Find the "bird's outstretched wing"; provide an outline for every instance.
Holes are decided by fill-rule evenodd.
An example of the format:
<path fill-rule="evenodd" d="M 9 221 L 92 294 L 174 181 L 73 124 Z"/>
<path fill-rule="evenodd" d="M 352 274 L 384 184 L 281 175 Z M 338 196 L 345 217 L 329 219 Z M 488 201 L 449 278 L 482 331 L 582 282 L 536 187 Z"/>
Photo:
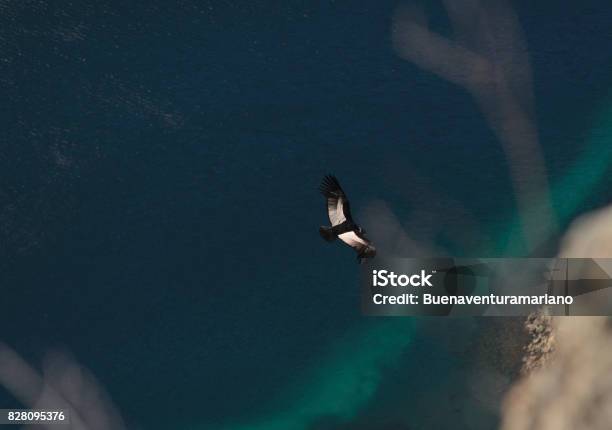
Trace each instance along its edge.
<path fill-rule="evenodd" d="M 369 241 L 359 235 L 354 231 L 348 231 L 348 232 L 340 234 L 338 237 L 344 242 L 351 247 L 356 249 L 357 253 L 364 249 L 369 245 Z"/>
<path fill-rule="evenodd" d="M 352 218 L 350 212 L 350 207 L 349 202 L 337 179 L 332 175 L 326 175 L 323 180 L 320 186 L 320 191 L 326 199 L 328 215 L 332 226 L 335 226 L 341 224 L 346 221 L 352 222 Z"/>
<path fill-rule="evenodd" d="M 358 256 L 363 258 L 370 257 L 374 257 L 376 254 L 376 249 L 370 241 L 363 235 L 355 231 L 349 231 L 344 233 L 343 233 L 338 236 L 341 240 L 354 249 L 358 254 Z"/>

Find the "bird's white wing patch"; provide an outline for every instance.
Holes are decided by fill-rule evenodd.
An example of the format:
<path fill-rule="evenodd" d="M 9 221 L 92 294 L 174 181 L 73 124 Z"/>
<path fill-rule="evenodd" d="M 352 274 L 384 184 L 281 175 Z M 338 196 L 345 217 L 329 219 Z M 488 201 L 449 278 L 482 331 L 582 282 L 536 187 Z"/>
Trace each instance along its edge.
<path fill-rule="evenodd" d="M 346 217 L 344 216 L 343 207 L 343 198 L 338 198 L 336 199 L 328 199 L 328 215 L 332 226 L 336 226 L 346 221 Z"/>
<path fill-rule="evenodd" d="M 350 246 L 355 248 L 359 248 L 365 246 L 369 245 L 368 244 L 365 240 L 361 238 L 353 231 L 348 231 L 350 232 L 343 233 L 338 236 L 341 240 Z"/>

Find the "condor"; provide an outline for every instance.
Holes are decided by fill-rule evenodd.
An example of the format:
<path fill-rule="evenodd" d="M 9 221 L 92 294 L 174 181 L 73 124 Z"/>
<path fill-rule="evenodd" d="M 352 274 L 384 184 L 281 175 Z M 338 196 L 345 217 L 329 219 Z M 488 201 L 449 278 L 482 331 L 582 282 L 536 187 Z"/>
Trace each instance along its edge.
<path fill-rule="evenodd" d="M 321 237 L 327 241 L 331 242 L 338 238 L 351 247 L 357 252 L 357 259 L 359 263 L 363 263 L 367 258 L 373 258 L 376 254 L 376 249 L 369 240 L 365 237 L 365 231 L 353 221 L 350 211 L 350 206 L 347 197 L 336 178 L 332 175 L 326 175 L 320 186 L 320 191 L 326 199 L 327 211 L 331 226 L 321 226 L 319 230 Z"/>

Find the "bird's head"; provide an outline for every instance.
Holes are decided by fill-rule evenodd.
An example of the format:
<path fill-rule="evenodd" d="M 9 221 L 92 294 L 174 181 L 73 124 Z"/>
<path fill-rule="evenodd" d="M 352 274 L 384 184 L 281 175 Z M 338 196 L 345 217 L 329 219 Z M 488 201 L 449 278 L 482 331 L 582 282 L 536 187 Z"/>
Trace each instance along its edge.
<path fill-rule="evenodd" d="M 358 232 L 361 234 L 366 234 L 366 230 L 364 228 L 360 227 L 358 227 Z"/>

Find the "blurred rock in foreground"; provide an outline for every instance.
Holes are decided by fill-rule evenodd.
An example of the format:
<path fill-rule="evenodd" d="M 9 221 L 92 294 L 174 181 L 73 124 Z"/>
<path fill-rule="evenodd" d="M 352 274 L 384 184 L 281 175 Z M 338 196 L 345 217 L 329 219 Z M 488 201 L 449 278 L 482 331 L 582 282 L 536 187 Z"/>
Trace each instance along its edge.
<path fill-rule="evenodd" d="M 554 329 L 557 334 L 557 346 L 552 359 L 542 368 L 532 373 L 515 385 L 505 399 L 502 430 L 572 430 L 576 429 L 587 430 L 610 429 L 612 421 L 612 326 L 608 317 L 557 317 L 554 322 Z"/>
<path fill-rule="evenodd" d="M 523 377 L 508 393 L 503 404 L 502 430 L 602 430 L 612 428 L 612 319 L 607 317 L 549 317 L 540 314 L 527 318 L 526 327 L 532 338 L 523 360 Z M 561 245 L 560 257 L 612 258 L 612 206 L 582 217 L 572 224 Z"/>
<path fill-rule="evenodd" d="M 555 345 L 555 338 L 552 323 L 552 317 L 541 312 L 537 312 L 529 316 L 525 322 L 524 326 L 531 340 L 526 347 L 521 370 L 521 374 L 527 375 L 544 366 L 553 354 Z"/>
<path fill-rule="evenodd" d="M 575 258 L 612 258 L 612 206 L 608 207 L 580 217 L 571 225 L 569 230 L 561 244 L 560 257 Z"/>

